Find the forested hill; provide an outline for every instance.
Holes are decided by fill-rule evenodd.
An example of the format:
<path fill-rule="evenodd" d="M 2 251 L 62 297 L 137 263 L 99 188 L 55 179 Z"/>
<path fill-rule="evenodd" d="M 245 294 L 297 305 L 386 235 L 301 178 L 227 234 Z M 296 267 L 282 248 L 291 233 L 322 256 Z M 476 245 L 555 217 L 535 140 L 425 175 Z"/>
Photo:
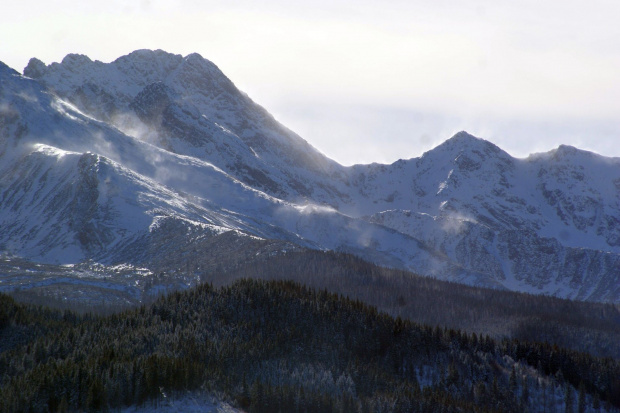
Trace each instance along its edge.
<path fill-rule="evenodd" d="M 230 284 L 239 279 L 291 280 L 318 290 L 324 289 L 368 304 L 387 314 L 422 324 L 457 329 L 498 339 L 513 338 L 521 340 L 545 342 L 598 356 L 620 358 L 620 305 L 574 301 L 552 297 L 474 287 L 416 275 L 406 271 L 381 267 L 362 260 L 350 254 L 295 248 L 289 244 L 285 250 L 280 243 L 260 240 L 238 244 L 238 239 L 229 237 L 229 242 L 223 242 L 219 241 L 199 245 L 206 252 L 191 260 L 162 254 L 151 278 L 120 273 L 116 277 L 133 277 L 137 286 L 147 280 L 143 296 L 149 302 L 166 288 L 198 282 L 211 283 L 217 287 Z M 121 311 L 128 307 L 119 304 L 120 299 L 127 298 L 127 292 L 118 287 L 105 289 L 105 285 L 114 286 L 114 277 L 100 277 L 97 286 L 80 283 L 81 279 L 59 276 L 59 288 L 46 276 L 40 287 L 15 290 L 10 294 L 19 301 L 56 308 L 104 314 Z M 62 274 L 67 268 L 47 266 L 28 266 L 13 277 L 33 276 L 38 271 Z M 78 298 L 89 288 L 100 296 L 100 305 L 94 305 L 91 299 L 86 304 Z M 65 295 L 70 288 L 75 292 L 66 300 Z M 234 255 L 224 252 L 235 249 Z"/>
<path fill-rule="evenodd" d="M 249 412 L 328 412 L 503 411 L 617 411 L 620 406 L 620 360 L 599 358 L 545 344 L 535 344 L 510 340 L 497 341 L 488 337 L 420 325 L 378 312 L 374 307 L 321 290 L 314 290 L 292 282 L 244 280 L 217 289 L 207 284 L 163 297 L 151 305 L 105 317 L 83 316 L 26 307 L 0 295 L 0 334 L 3 346 L 0 355 L 0 411 L 97 411 L 144 403 L 157 404 L 164 393 L 173 398 L 192 388 L 217 394 Z"/>
<path fill-rule="evenodd" d="M 217 271 L 208 272 L 202 279 L 215 285 L 225 285 L 242 278 L 274 280 L 293 280 L 315 289 L 324 289 L 348 297 L 359 300 L 393 316 L 424 324 L 462 330 L 490 336 L 494 338 L 515 338 L 521 340 L 546 342 L 603 357 L 608 356 L 620 359 L 620 305 L 575 301 L 553 297 L 476 287 L 421 276 L 405 271 L 378 266 L 364 261 L 350 254 L 297 249 L 283 254 L 276 254 L 262 259 L 242 260 L 231 262 L 221 260 Z M 204 267 L 204 263 L 196 262 L 193 266 Z"/>

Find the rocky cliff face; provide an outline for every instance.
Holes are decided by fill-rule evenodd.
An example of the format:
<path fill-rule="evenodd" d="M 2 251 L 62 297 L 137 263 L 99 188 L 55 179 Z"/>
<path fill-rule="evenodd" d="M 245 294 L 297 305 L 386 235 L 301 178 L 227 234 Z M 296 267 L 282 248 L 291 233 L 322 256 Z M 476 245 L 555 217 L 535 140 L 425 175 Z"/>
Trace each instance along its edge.
<path fill-rule="evenodd" d="M 620 161 L 564 146 L 550 152 L 517 160 L 491 143 L 462 132 L 418 158 L 382 165 L 342 166 L 326 158 L 237 89 L 214 64 L 196 54 L 184 57 L 160 51 L 140 50 L 106 64 L 80 55 L 68 55 L 62 62 L 47 65 L 33 58 L 22 75 L 0 64 L 0 250 L 40 262 L 78 262 L 92 259 L 113 265 L 134 260 L 143 265 L 162 251 L 154 245 L 178 245 L 187 254 L 183 233 L 205 240 L 228 231 L 243 237 L 274 239 L 304 247 L 350 251 L 374 262 L 465 283 L 599 301 L 620 302 Z"/>

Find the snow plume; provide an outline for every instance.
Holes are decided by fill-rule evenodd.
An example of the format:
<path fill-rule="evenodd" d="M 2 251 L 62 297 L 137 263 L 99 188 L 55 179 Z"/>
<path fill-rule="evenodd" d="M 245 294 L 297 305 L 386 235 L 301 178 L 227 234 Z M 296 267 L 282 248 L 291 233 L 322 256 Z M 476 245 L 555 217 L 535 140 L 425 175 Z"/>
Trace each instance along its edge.
<path fill-rule="evenodd" d="M 362 230 L 361 231 L 357 241 L 359 245 L 365 248 L 376 248 L 379 244 L 375 237 L 375 232 L 373 226 L 369 226 Z"/>
<path fill-rule="evenodd" d="M 171 165 L 163 159 L 161 153 L 153 151 L 147 161 L 156 168 L 154 177 L 156 181 L 181 190 L 186 191 L 193 192 L 193 182 L 188 182 L 188 174 L 186 173 L 184 168 L 178 168 L 173 165 Z"/>
<path fill-rule="evenodd" d="M 111 120 L 111 124 L 125 135 L 152 146 L 146 148 L 140 154 L 145 157 L 139 160 L 135 159 L 125 159 L 124 162 L 126 166 L 157 181 L 166 185 L 178 186 L 183 184 L 187 179 L 187 175 L 180 170 L 182 169 L 172 165 L 164 154 L 167 150 L 162 148 L 163 139 L 156 129 L 146 124 L 134 114 L 129 112 L 114 115 Z"/>
<path fill-rule="evenodd" d="M 467 216 L 459 212 L 450 212 L 438 218 L 439 222 L 440 220 L 442 230 L 448 234 L 453 235 L 458 235 L 465 231 L 467 227 L 468 223 L 477 224 L 477 221 L 472 217 Z"/>
<path fill-rule="evenodd" d="M 9 105 L 8 103 L 4 102 L 0 102 L 0 116 L 14 116 L 18 114 L 16 110 Z"/>
<path fill-rule="evenodd" d="M 108 140 L 105 134 L 100 131 L 95 131 L 92 136 L 93 138 L 92 151 L 107 158 L 111 159 L 117 162 L 122 163 L 121 155 L 118 151 L 113 143 Z"/>
<path fill-rule="evenodd" d="M 16 94 L 16 96 L 28 102 L 33 103 L 38 103 L 38 98 L 32 94 L 27 93 L 24 91 L 22 91 Z"/>
<path fill-rule="evenodd" d="M 55 157 L 59 160 L 68 155 L 80 155 L 76 152 L 66 151 L 49 145 L 38 143 L 34 144 L 27 145 L 33 151 L 41 153 L 47 156 Z"/>
<path fill-rule="evenodd" d="M 161 140 L 160 136 L 156 129 L 150 127 L 143 122 L 133 113 L 125 113 L 121 114 L 117 114 L 112 117 L 111 122 L 116 128 L 126 135 L 130 136 L 141 141 L 157 146 L 160 146 Z"/>
<path fill-rule="evenodd" d="M 296 207 L 302 215 L 317 214 L 328 214 L 337 213 L 338 211 L 332 207 L 327 205 L 307 204 L 308 205 L 300 206 Z"/>
<path fill-rule="evenodd" d="M 73 121 L 76 121 L 80 123 L 84 123 L 88 121 L 93 121 L 98 122 L 96 119 L 85 113 L 81 111 L 73 104 L 58 98 L 54 98 L 51 103 L 51 107 L 62 115 L 68 118 Z"/>

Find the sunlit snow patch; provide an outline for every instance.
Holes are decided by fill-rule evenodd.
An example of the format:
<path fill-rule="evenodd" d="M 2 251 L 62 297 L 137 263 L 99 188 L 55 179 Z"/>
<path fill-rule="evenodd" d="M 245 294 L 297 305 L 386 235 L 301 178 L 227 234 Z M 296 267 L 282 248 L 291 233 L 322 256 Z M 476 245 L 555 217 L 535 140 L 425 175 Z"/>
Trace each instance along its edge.
<path fill-rule="evenodd" d="M 61 149 L 49 145 L 38 143 L 33 145 L 34 151 L 41 153 L 45 155 L 54 157 L 61 158 L 68 155 L 81 155 L 80 153 L 76 152 L 69 151 Z"/>

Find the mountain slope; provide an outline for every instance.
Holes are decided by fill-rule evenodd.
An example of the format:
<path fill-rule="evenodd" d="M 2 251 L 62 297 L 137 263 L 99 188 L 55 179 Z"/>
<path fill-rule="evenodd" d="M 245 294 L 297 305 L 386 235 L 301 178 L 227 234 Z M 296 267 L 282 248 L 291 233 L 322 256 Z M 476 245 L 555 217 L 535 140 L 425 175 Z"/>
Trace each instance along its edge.
<path fill-rule="evenodd" d="M 6 253 L 42 262 L 75 263 L 89 259 L 109 265 L 123 264 L 145 265 L 161 256 L 164 244 L 168 255 L 189 254 L 187 246 L 196 239 L 210 239 L 229 231 L 236 237 L 270 239 L 303 247 L 350 252 L 376 263 L 469 284 L 596 301 L 620 302 L 620 161 L 563 146 L 548 153 L 517 160 L 493 144 L 461 132 L 419 158 L 398 161 L 391 165 L 357 165 L 346 168 L 325 157 L 243 94 L 214 64 L 194 53 L 185 57 L 160 51 L 140 50 L 106 64 L 81 55 L 68 55 L 62 62 L 47 65 L 33 58 L 22 75 L 0 64 L 0 249 Z"/>
<path fill-rule="evenodd" d="M 1 122 L 3 156 L 0 164 L 2 203 L 0 235 L 6 253 L 44 262 L 73 263 L 88 259 L 110 264 L 146 262 L 157 257 L 143 255 L 158 232 L 173 229 L 174 233 L 166 236 L 181 238 L 181 234 L 202 230 L 204 238 L 234 230 L 238 235 L 283 240 L 302 246 L 323 249 L 338 249 L 359 253 L 386 265 L 409 267 L 431 265 L 448 269 L 454 264 L 438 262 L 416 239 L 378 225 L 344 215 L 335 210 L 306 204 L 300 205 L 276 198 L 239 180 L 207 160 L 170 151 L 124 133 L 114 125 L 93 118 L 43 88 L 39 82 L 19 75 L 7 68 L 2 73 L 0 97 L 8 109 Z M 182 225 L 158 225 L 165 219 L 173 219 Z"/>
<path fill-rule="evenodd" d="M 515 159 L 488 142 L 461 133 L 419 158 L 391 165 L 365 185 L 383 189 L 396 187 L 394 181 L 405 175 L 413 184 L 410 192 L 402 191 L 371 213 L 368 219 L 424 240 L 430 247 L 441 251 L 470 270 L 493 275 L 505 288 L 581 299 L 616 300 L 619 292 L 620 259 L 617 238 L 620 234 L 620 159 L 612 159 L 567 147 L 561 147 L 551 153 L 534 155 L 524 159 Z"/>
<path fill-rule="evenodd" d="M 97 118 L 114 124 L 134 135 L 177 153 L 206 159 L 247 184 L 279 197 L 295 201 L 309 196 L 320 188 L 332 193 L 334 188 L 322 188 L 321 181 L 331 173 L 337 174 L 343 168 L 322 155 L 298 136 L 275 121 L 272 116 L 237 89 L 214 64 L 196 54 L 184 57 L 160 51 L 138 50 L 109 64 L 94 62 L 84 55 L 69 55 L 59 64 L 44 65 L 33 58 L 23 73 L 37 79 L 57 95 Z M 309 176 L 314 178 L 311 186 L 307 181 Z"/>

